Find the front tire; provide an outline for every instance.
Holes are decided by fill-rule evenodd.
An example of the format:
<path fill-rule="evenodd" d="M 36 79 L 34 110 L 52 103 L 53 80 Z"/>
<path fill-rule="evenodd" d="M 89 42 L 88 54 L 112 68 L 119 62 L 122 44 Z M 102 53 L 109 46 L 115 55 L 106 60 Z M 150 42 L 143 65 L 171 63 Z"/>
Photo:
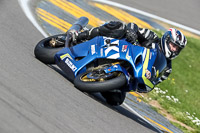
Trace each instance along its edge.
<path fill-rule="evenodd" d="M 107 79 L 103 80 L 104 81 L 100 80 L 97 80 L 97 81 L 93 79 L 87 78 L 87 76 L 89 73 L 90 72 L 86 72 L 81 74 L 80 74 L 75 78 L 74 83 L 75 87 L 76 87 L 80 90 L 84 92 L 104 92 L 108 91 L 122 88 L 126 83 L 126 78 L 124 74 L 120 72 L 116 72 L 118 73 L 117 76 Z"/>
<path fill-rule="evenodd" d="M 64 46 L 62 47 L 52 47 L 49 45 L 49 41 L 53 38 L 55 38 L 59 36 L 66 36 L 66 34 L 62 34 L 58 35 L 55 35 L 44 39 L 39 42 L 36 46 L 34 50 L 35 57 L 42 62 L 46 64 L 55 64 L 55 62 L 54 57 L 57 52 L 64 48 Z"/>

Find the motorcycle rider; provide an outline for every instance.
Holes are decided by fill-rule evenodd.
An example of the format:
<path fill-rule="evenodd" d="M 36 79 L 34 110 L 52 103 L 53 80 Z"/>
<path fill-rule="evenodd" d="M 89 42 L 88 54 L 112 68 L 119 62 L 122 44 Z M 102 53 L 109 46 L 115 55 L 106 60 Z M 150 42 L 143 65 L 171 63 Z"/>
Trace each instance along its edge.
<path fill-rule="evenodd" d="M 152 31 L 148 29 L 143 28 L 139 28 L 136 24 L 132 23 L 125 24 L 119 21 L 111 21 L 109 22 L 104 24 L 104 25 L 80 32 L 71 32 L 72 36 L 72 41 L 75 43 L 81 42 L 85 40 L 89 40 L 97 36 L 103 36 L 110 37 L 118 39 L 122 39 L 124 38 L 129 42 L 133 44 L 134 43 L 138 40 L 140 46 L 142 46 L 148 48 L 155 48 L 155 45 L 159 45 L 160 50 L 163 52 L 167 60 L 167 67 L 165 71 L 161 77 L 156 81 L 155 85 L 167 79 L 170 74 L 172 71 L 172 67 L 171 63 L 172 59 L 176 58 L 184 47 L 185 47 L 187 43 L 187 39 L 186 38 L 181 31 L 178 30 L 174 28 L 170 28 L 167 32 L 165 32 L 163 36 L 160 38 Z M 143 92 L 148 92 L 152 90 L 154 88 L 148 88 Z"/>

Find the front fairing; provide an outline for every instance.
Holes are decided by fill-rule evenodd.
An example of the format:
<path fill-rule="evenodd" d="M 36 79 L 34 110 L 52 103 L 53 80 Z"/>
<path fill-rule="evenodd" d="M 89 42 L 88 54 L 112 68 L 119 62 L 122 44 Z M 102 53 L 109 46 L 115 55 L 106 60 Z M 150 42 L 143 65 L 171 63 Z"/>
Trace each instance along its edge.
<path fill-rule="evenodd" d="M 136 47 L 138 48 L 132 47 L 132 51 L 134 51 L 133 53 L 133 57 L 135 57 L 133 61 L 134 66 L 132 67 L 135 67 L 134 72 L 134 79 L 135 79 L 134 83 L 136 87 L 135 89 L 144 89 L 153 88 L 154 86 L 154 85 L 152 81 L 152 67 L 156 59 L 157 54 L 157 50 L 155 49 L 149 49 L 142 47 Z"/>
<path fill-rule="evenodd" d="M 151 80 L 155 85 L 156 83 L 156 82 L 163 74 L 164 73 L 167 66 L 167 62 L 166 58 L 162 52 L 160 51 L 158 46 L 156 47 L 157 51 L 157 54 L 156 59 L 152 67 L 152 76 Z"/>

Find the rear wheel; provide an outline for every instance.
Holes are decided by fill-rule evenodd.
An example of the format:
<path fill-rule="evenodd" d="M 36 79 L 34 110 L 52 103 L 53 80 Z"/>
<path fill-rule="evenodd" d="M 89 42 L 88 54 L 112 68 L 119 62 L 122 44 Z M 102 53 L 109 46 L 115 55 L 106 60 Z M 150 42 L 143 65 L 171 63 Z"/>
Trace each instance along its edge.
<path fill-rule="evenodd" d="M 64 44 L 62 47 L 62 45 L 57 47 L 52 47 L 50 44 L 50 40 L 51 42 L 52 38 L 63 37 L 67 35 L 65 34 L 59 34 L 61 35 L 57 35 L 46 38 L 40 41 L 36 46 L 34 52 L 36 58 L 42 62 L 46 64 L 55 64 L 55 62 L 54 57 L 57 52 L 64 48 Z"/>
<path fill-rule="evenodd" d="M 103 92 L 111 90 L 119 89 L 123 87 L 126 83 L 126 79 L 124 74 L 121 72 L 117 71 L 109 73 L 105 73 L 104 70 L 104 68 L 99 68 L 90 72 L 87 72 L 80 74 L 75 78 L 74 83 L 75 87 L 76 87 L 80 90 L 86 92 Z"/>

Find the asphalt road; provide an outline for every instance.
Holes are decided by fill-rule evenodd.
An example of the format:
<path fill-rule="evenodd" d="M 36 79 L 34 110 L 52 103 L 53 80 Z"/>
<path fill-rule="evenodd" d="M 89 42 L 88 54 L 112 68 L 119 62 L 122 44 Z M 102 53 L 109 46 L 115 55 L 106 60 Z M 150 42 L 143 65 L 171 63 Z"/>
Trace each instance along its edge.
<path fill-rule="evenodd" d="M 36 43 L 44 37 L 39 32 L 26 17 L 20 7 L 17 0 L 1 0 L 0 3 L 0 61 L 0 132 L 3 133 L 104 133 L 123 133 L 121 132 L 130 133 L 145 133 L 156 132 L 155 129 L 123 107 L 111 107 L 106 105 L 100 98 L 96 97 L 93 98 L 79 91 L 73 87 L 73 85 L 60 74 L 50 67 L 47 66 L 35 59 L 33 52 Z"/>
<path fill-rule="evenodd" d="M 200 1 L 198 0 L 111 0 L 128 6 L 133 7 L 140 10 L 150 13 L 169 20 L 176 22 L 195 29 L 200 30 L 200 14 L 199 16 L 200 8 Z"/>

